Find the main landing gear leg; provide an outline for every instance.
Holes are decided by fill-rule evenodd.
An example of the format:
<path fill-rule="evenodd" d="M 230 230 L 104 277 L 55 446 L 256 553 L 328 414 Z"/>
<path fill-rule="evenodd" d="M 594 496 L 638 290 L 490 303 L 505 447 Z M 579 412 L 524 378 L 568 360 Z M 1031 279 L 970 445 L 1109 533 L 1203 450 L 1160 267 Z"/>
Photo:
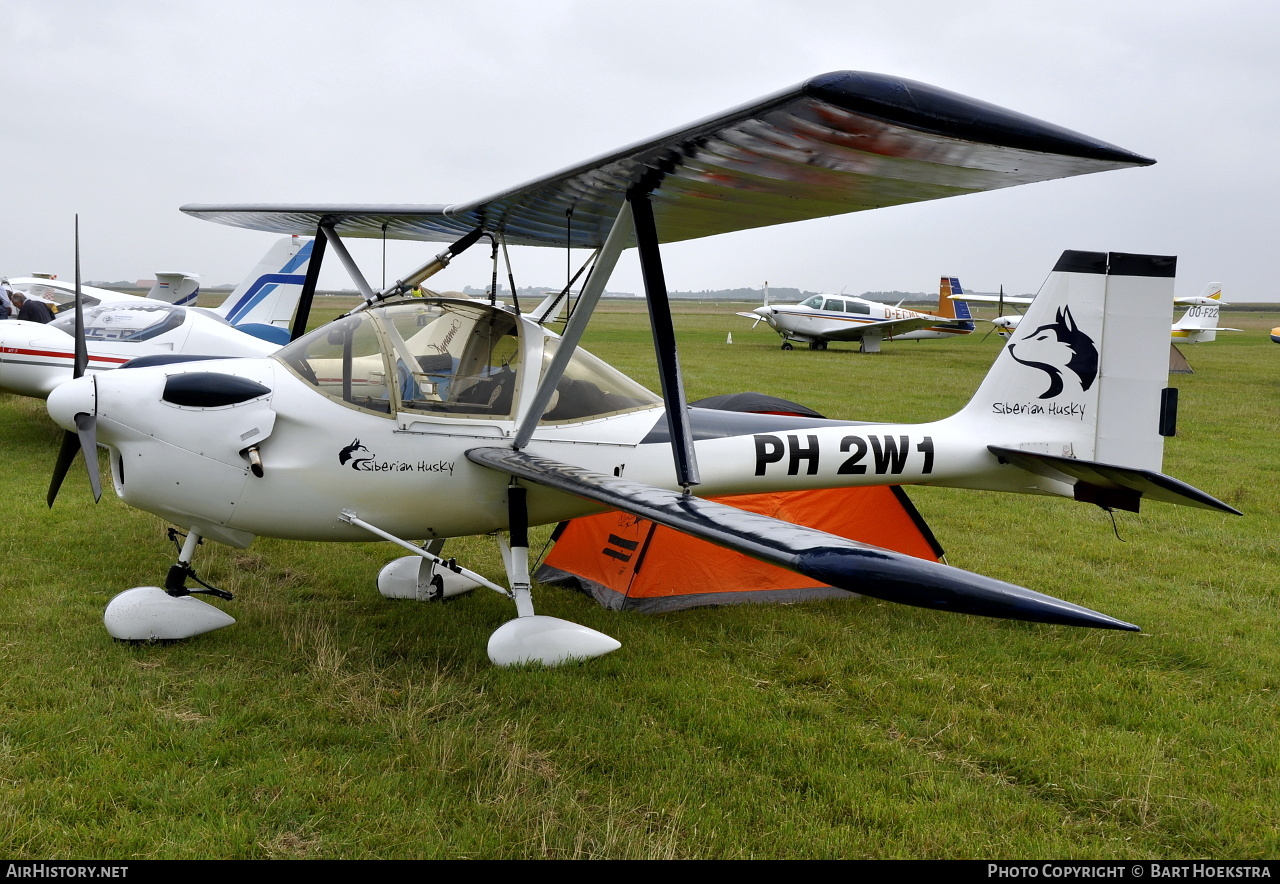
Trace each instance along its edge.
<path fill-rule="evenodd" d="M 233 595 L 202 582 L 190 564 L 201 536 L 193 529 L 186 536 L 179 553 L 179 560 L 169 569 L 163 589 L 155 586 L 136 587 L 119 594 L 111 600 L 104 613 L 104 625 L 114 638 L 127 641 L 156 641 L 185 639 L 231 625 L 236 621 L 223 611 L 196 598 L 194 594 L 207 594 L 230 600 Z M 185 585 L 188 578 L 200 584 L 204 589 L 190 589 Z M 170 538 L 176 542 L 179 533 L 170 528 Z"/>
<path fill-rule="evenodd" d="M 528 566 L 528 522 L 525 487 L 513 483 L 508 488 L 508 499 L 510 543 L 500 542 L 512 597 L 516 604 L 517 618 L 502 625 L 492 634 L 488 643 L 488 653 L 493 664 L 505 666 L 534 662 L 548 666 L 600 656 L 622 647 L 618 641 L 595 630 L 558 618 L 534 614 Z"/>
<path fill-rule="evenodd" d="M 449 571 L 453 579 L 464 579 L 474 585 L 486 586 L 513 600 L 517 609 L 517 618 L 498 628 L 489 639 L 488 652 L 492 663 L 505 666 L 536 661 L 548 666 L 602 655 L 620 647 L 619 642 L 594 630 L 556 618 L 536 615 L 533 608 L 528 571 L 527 517 L 522 486 L 511 486 L 517 489 L 515 494 L 508 493 L 512 544 L 502 546 L 504 562 L 512 589 L 508 590 L 473 572 L 459 566 L 452 560 L 442 560 L 429 551 L 397 537 L 361 519 L 353 511 L 342 511 L 340 518 L 377 536 L 397 544 L 434 564 L 437 575 Z"/>

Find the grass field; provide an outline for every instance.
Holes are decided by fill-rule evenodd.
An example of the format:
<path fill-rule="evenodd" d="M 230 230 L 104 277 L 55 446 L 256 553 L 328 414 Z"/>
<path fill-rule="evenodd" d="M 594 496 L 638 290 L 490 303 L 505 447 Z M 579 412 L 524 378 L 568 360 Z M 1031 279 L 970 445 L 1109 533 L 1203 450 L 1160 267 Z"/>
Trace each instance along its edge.
<path fill-rule="evenodd" d="M 235 593 L 236 626 L 184 643 L 138 647 L 111 642 L 100 622 L 105 602 L 126 587 L 159 582 L 174 556 L 157 519 L 125 507 L 108 492 L 96 508 L 76 471 L 51 513 L 43 500 L 59 434 L 39 401 L 0 398 L 4 519 L 0 579 L 0 851 L 13 858 L 706 857 L 1248 858 L 1280 856 L 1280 709 L 1280 583 L 1275 572 L 1280 522 L 1280 350 L 1265 335 L 1280 316 L 1232 313 L 1229 324 L 1249 329 L 1185 351 L 1197 374 L 1172 378 L 1182 392 L 1179 435 L 1166 443 L 1165 471 L 1243 509 L 1244 518 L 1157 504 L 1112 520 L 1099 509 L 1066 501 L 929 488 L 910 491 L 955 564 L 1091 607 L 1144 626 L 1143 634 L 1086 631 L 942 614 L 863 599 L 795 606 L 704 609 L 659 616 L 601 611 L 589 598 L 552 587 L 536 592 L 540 612 L 572 619 L 619 638 L 623 650 L 577 668 L 498 670 L 486 661 L 486 637 L 513 612 L 497 594 L 483 592 L 441 605 L 383 600 L 373 577 L 398 552 L 386 544 L 322 545 L 261 540 L 245 551 L 205 545 L 195 563 L 204 578 Z M 837 418 L 923 421 L 959 409 L 996 355 L 997 339 L 889 344 L 875 357 L 844 348 L 780 352 L 775 335 L 733 316 L 733 306 L 679 305 L 677 322 L 690 398 L 750 389 L 792 398 Z M 587 346 L 651 387 L 658 383 L 642 307 L 618 303 L 596 318 Z M 491 538 L 450 542 L 448 552 L 495 580 L 503 574 Z"/>

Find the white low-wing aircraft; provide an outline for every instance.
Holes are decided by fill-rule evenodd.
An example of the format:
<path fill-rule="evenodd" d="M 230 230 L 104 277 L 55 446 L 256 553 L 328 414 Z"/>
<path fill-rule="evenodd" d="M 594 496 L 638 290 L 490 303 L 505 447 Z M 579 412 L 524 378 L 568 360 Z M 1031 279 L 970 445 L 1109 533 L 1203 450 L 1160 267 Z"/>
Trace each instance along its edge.
<path fill-rule="evenodd" d="M 1219 327 L 1220 307 L 1227 303 L 1221 301 L 1222 283 L 1213 282 L 1208 284 L 1202 294 L 1195 298 L 1176 299 L 1175 304 L 1190 304 L 1184 315 L 1173 324 L 1171 335 L 1174 342 L 1197 343 L 1205 343 L 1214 341 L 1218 331 L 1240 331 L 1240 329 Z"/>
<path fill-rule="evenodd" d="M 765 322 L 782 337 L 781 350 L 792 350 L 794 342 L 807 343 L 810 350 L 825 350 L 830 342 L 859 342 L 862 352 L 877 353 L 883 340 L 908 340 L 943 339 L 972 333 L 975 327 L 966 304 L 962 300 L 952 301 L 952 284 L 959 290 L 958 280 L 944 276 L 941 281 L 938 314 L 932 315 L 857 297 L 844 295 L 815 295 L 797 304 L 773 305 L 766 303 L 750 312 L 741 312 L 736 315 Z"/>
<path fill-rule="evenodd" d="M 869 484 L 932 484 L 1062 496 L 1135 511 L 1143 498 L 1235 511 L 1206 494 L 1160 473 L 1164 436 L 1172 432 L 1174 404 L 1153 354 L 1165 345 L 1162 313 L 1172 296 L 1174 258 L 1067 251 L 1032 311 L 1032 324 L 1055 332 L 1008 345 L 968 406 L 951 418 L 923 425 L 867 424 L 687 408 L 660 259 L 660 242 L 1152 162 L 1119 148 L 932 87 L 871 74 L 844 72 L 816 77 L 793 89 L 475 203 L 451 206 L 187 206 L 191 215 L 267 230 L 317 232 L 317 264 L 327 243 L 339 255 L 367 300 L 349 315 L 297 339 L 271 357 L 155 365 L 82 377 L 58 388 L 47 401 L 50 414 L 67 431 L 50 490 L 55 493 L 79 448 L 96 471 L 95 445 L 107 447 L 115 491 L 124 501 L 170 520 L 189 532 L 164 587 L 141 587 L 119 594 L 107 608 L 106 626 L 118 639 L 183 638 L 234 622 L 223 611 L 191 597 L 192 557 L 201 536 L 243 548 L 258 535 L 325 541 L 391 540 L 415 554 L 385 568 L 379 582 L 449 590 L 460 574 L 512 598 L 518 616 L 492 634 L 488 652 L 494 663 L 559 662 L 607 653 L 619 643 L 591 629 L 534 613 L 529 581 L 527 527 L 615 507 L 855 592 L 906 604 L 1039 622 L 1133 630 L 1132 624 L 1018 586 L 739 510 L 693 496 Z M 484 234 L 496 242 L 596 247 L 596 261 L 561 337 L 512 308 L 463 300 L 400 298 Z M 577 346 L 622 249 L 639 247 L 663 390 L 659 398 Z M 459 241 L 434 260 L 382 292 L 372 291 L 345 249 L 343 235 L 383 236 Z M 411 542 L 498 532 L 510 589 L 498 586 Z M 1129 326 L 1123 337 L 1106 333 L 1117 316 Z"/>
<path fill-rule="evenodd" d="M 287 326 L 301 297 L 314 240 L 288 237 L 277 241 L 246 279 L 215 310 L 169 302 L 166 298 L 188 299 L 193 293 L 179 279 L 177 288 L 167 285 L 159 298 L 133 296 L 104 289 L 82 286 L 83 319 L 88 348 L 87 371 L 94 372 L 116 368 L 136 358 L 196 354 L 205 358 L 213 356 L 261 356 L 272 352 L 291 338 Z M 49 324 L 15 320 L 0 322 L 0 391 L 45 399 L 57 385 L 71 379 L 75 350 L 73 311 L 65 309 Z M 36 289 L 39 294 L 64 306 L 75 297 L 74 283 L 40 278 L 10 280 L 15 287 Z M 188 281 L 192 276 L 174 274 Z"/>
<path fill-rule="evenodd" d="M 1173 342 L 1199 343 L 1214 341 L 1218 331 L 1239 331 L 1239 329 L 1218 327 L 1220 307 L 1227 303 L 1221 301 L 1222 287 L 1221 282 L 1210 282 L 1199 296 L 1173 298 L 1174 306 L 1188 306 L 1188 311 L 1170 327 Z M 995 319 L 988 320 L 1001 335 L 1008 335 L 1018 326 L 1023 316 L 1015 314 L 1004 315 L 1004 306 L 1008 305 L 1022 310 L 1035 300 L 1034 296 L 985 295 L 960 292 L 950 295 L 951 299 L 961 302 L 992 303 L 1000 305 L 999 314 Z"/>

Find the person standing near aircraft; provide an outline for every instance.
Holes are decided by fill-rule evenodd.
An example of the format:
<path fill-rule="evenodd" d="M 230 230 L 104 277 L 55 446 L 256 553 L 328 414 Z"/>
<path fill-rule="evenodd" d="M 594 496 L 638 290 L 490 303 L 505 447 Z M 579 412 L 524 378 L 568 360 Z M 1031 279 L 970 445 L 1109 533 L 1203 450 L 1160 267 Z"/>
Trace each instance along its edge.
<path fill-rule="evenodd" d="M 22 320 L 43 323 L 48 323 L 52 321 L 53 315 L 48 306 L 41 301 L 27 298 L 22 292 L 14 292 L 12 299 L 13 305 L 17 307 L 18 311 L 15 318 Z"/>

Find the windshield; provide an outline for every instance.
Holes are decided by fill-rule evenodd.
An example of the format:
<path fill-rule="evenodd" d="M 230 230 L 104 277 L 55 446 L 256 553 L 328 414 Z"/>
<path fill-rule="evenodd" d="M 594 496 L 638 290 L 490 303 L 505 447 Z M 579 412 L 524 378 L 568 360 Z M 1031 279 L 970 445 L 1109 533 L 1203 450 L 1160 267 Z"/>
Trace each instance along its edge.
<path fill-rule="evenodd" d="M 635 381 L 583 349 L 578 348 L 573 355 L 542 419 L 542 423 L 578 421 L 633 410 L 661 405 L 661 399 Z M 544 341 L 543 360 L 543 372 L 547 369 L 561 342 L 558 338 L 549 337 Z"/>
<path fill-rule="evenodd" d="M 425 302 L 403 304 L 363 311 L 325 326 L 282 348 L 275 356 L 321 392 L 355 407 L 390 415 L 398 411 L 454 414 L 460 416 L 484 418 L 511 418 L 515 403 L 515 387 L 520 359 L 517 318 L 510 314 L 485 306 Z"/>
<path fill-rule="evenodd" d="M 149 340 L 181 326 L 187 319 L 186 309 L 159 302 L 152 304 L 111 304 L 88 307 L 83 310 L 86 340 L 136 342 Z M 73 309 L 64 309 L 49 325 L 74 336 L 75 317 Z"/>
<path fill-rule="evenodd" d="M 408 412 L 490 420 L 513 419 L 517 405 L 516 393 L 522 365 L 519 317 L 490 305 L 428 300 L 412 300 L 389 306 L 370 309 L 342 318 L 281 348 L 274 357 L 318 391 L 349 406 L 384 415 Z M 542 423 L 566 423 L 662 405 L 659 397 L 588 352 L 577 349 L 542 418 Z M 543 372 L 559 347 L 559 338 L 549 335 L 543 341 Z"/>
<path fill-rule="evenodd" d="M 520 362 L 518 319 L 510 313 L 484 306 L 402 304 L 376 311 L 381 314 L 395 365 L 401 408 L 406 411 L 441 412 L 492 418 L 510 418 L 514 409 L 516 383 Z"/>
<path fill-rule="evenodd" d="M 69 291 L 59 287 L 41 284 L 32 284 L 24 286 L 26 295 L 51 303 L 60 310 L 71 306 L 74 302 L 74 290 Z M 99 304 L 101 299 L 82 292 L 82 304 L 87 307 Z"/>

